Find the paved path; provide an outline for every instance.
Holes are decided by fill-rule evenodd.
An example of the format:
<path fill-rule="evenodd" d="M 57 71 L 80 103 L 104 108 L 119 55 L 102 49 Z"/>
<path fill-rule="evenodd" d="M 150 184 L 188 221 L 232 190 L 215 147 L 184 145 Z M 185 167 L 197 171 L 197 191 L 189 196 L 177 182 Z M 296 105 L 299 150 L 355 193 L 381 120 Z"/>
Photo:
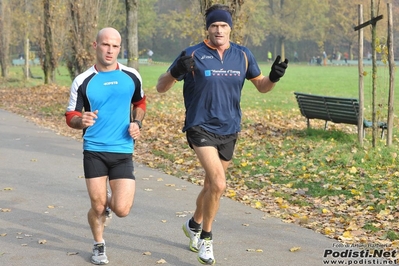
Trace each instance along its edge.
<path fill-rule="evenodd" d="M 0 109 L 0 265 L 92 265 L 89 261 L 91 251 L 92 239 L 86 216 L 89 206 L 89 202 L 83 177 L 81 142 L 58 135 L 52 131 L 35 125 L 22 117 Z M 188 241 L 181 229 L 182 224 L 191 216 L 200 187 L 175 177 L 167 175 L 141 165 L 136 165 L 137 190 L 134 206 L 130 215 L 123 219 L 114 217 L 104 236 L 107 246 L 107 254 L 111 265 L 156 265 L 162 259 L 169 265 L 185 266 L 198 264 L 195 253 L 188 250 Z M 325 249 L 332 248 L 336 242 L 310 230 L 291 224 L 286 224 L 275 218 L 267 217 L 264 213 L 224 197 L 214 225 L 214 251 L 217 265 L 308 266 L 316 266 L 323 265 L 322 258 Z M 291 247 L 302 247 L 298 252 L 289 252 Z M 259 249 L 264 252 L 246 251 Z M 151 255 L 142 255 L 149 251 Z"/>

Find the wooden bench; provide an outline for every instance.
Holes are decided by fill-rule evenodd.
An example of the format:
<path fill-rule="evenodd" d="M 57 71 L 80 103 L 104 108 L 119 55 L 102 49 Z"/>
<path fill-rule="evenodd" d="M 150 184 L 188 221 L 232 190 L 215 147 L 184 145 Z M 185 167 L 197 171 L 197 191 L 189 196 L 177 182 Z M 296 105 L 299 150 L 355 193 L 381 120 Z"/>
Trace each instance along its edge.
<path fill-rule="evenodd" d="M 310 128 L 310 119 L 320 119 L 325 121 L 324 129 L 326 130 L 328 122 L 349 124 L 358 126 L 359 108 L 359 103 L 357 99 L 353 98 L 345 98 L 325 96 L 316 95 L 294 92 L 301 113 L 307 120 L 307 127 Z M 384 122 L 378 122 L 378 126 L 381 130 L 381 139 L 384 135 L 384 132 L 388 125 Z M 363 124 L 364 129 L 368 128 L 372 128 L 372 122 L 364 119 Z"/>
<path fill-rule="evenodd" d="M 15 66 L 24 66 L 25 64 L 25 59 L 13 59 L 12 61 L 12 65 Z M 29 64 L 32 65 L 40 65 L 40 60 L 39 58 L 35 58 L 35 59 L 29 61 Z"/>
<path fill-rule="evenodd" d="M 141 66 L 141 64 L 147 64 L 147 66 L 150 62 L 148 58 L 140 58 L 139 57 L 138 62 Z M 125 65 L 127 64 L 127 60 L 126 58 L 124 59 L 118 59 L 118 62 L 122 64 L 126 64 Z"/>

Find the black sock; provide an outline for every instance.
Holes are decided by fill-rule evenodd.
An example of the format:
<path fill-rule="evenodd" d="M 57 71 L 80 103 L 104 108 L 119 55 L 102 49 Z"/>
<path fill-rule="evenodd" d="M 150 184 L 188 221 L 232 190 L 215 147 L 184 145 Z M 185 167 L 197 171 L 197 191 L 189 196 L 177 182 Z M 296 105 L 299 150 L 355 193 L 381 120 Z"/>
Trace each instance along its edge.
<path fill-rule="evenodd" d="M 200 239 L 212 239 L 212 232 L 207 232 L 203 230 L 201 232 Z"/>
<path fill-rule="evenodd" d="M 189 221 L 189 227 L 192 231 L 197 232 L 201 231 L 201 224 L 196 223 L 194 219 L 194 217 L 192 217 Z"/>

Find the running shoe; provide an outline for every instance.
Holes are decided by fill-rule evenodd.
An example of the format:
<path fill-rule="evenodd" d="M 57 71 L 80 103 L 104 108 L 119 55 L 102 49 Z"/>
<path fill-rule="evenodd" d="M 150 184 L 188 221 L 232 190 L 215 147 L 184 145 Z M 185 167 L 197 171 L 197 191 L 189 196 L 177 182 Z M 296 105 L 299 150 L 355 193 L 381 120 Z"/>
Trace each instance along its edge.
<path fill-rule="evenodd" d="M 188 220 L 183 224 L 182 228 L 186 236 L 190 239 L 189 246 L 190 250 L 194 252 L 198 252 L 199 246 L 198 247 L 199 242 L 199 238 L 201 233 L 201 231 L 196 232 L 191 230 L 189 226 L 189 220 Z"/>
<path fill-rule="evenodd" d="M 201 239 L 200 238 L 199 243 L 198 260 L 201 264 L 212 265 L 216 263 L 213 253 L 213 242 L 211 239 L 207 238 L 205 239 Z"/>
<path fill-rule="evenodd" d="M 108 259 L 106 255 L 106 248 L 104 243 L 94 244 L 93 248 L 91 260 L 92 263 L 98 265 L 104 265 L 109 263 Z"/>

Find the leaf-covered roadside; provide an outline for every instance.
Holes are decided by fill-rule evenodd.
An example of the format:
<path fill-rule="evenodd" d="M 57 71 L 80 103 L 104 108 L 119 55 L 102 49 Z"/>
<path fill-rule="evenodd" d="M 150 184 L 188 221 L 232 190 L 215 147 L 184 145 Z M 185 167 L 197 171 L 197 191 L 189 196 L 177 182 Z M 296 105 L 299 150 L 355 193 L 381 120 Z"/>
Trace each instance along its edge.
<path fill-rule="evenodd" d="M 349 125 L 331 125 L 329 131 L 306 131 L 306 123 L 297 110 L 287 113 L 270 110 L 263 111 L 243 110 L 243 124 L 235 154 L 234 164 L 230 167 L 229 171 L 225 196 L 244 203 L 289 223 L 295 223 L 346 243 L 377 243 L 398 245 L 399 211 L 397 206 L 399 194 L 398 188 L 399 170 L 397 166 L 397 154 L 383 146 L 383 139 L 379 148 L 374 150 L 370 149 L 366 138 L 366 148 L 359 148 L 356 141 L 356 128 Z M 147 90 L 148 107 L 141 138 L 137 143 L 134 157 L 135 161 L 160 170 L 197 184 L 202 184 L 203 172 L 192 150 L 188 148 L 185 137 L 181 130 L 184 118 L 184 111 L 178 93 L 157 94 L 154 90 Z M 0 107 L 31 119 L 38 125 L 51 129 L 60 134 L 81 140 L 81 132 L 67 127 L 63 115 L 68 101 L 69 88 L 52 85 L 29 88 L 0 90 Z M 323 122 L 311 121 L 314 127 L 323 128 Z M 340 131 L 333 131 L 334 127 Z"/>

